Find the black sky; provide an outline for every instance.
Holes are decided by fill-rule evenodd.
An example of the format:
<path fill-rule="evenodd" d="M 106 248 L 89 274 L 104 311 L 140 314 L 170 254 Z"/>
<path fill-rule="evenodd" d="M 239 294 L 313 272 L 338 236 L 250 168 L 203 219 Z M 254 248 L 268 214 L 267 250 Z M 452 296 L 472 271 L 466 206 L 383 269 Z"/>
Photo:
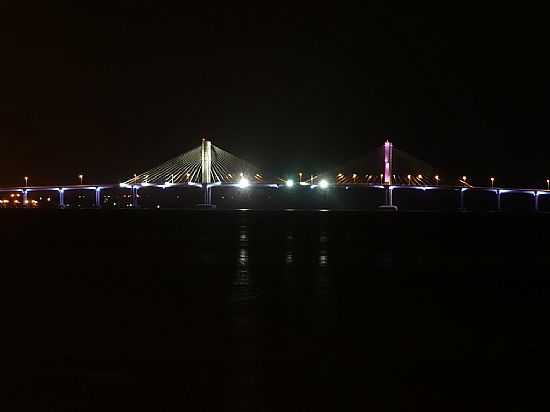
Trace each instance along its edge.
<path fill-rule="evenodd" d="M 406 8 L 378 4 L 353 8 L 330 5 L 290 6 L 258 4 L 248 8 L 231 5 L 197 8 L 180 2 L 178 6 L 161 6 L 159 2 L 111 2 L 105 6 L 50 2 L 15 2 L 1 6 L 0 121 L 0 185 L 21 183 L 24 175 L 32 176 L 33 183 L 73 182 L 82 170 L 91 181 L 111 182 L 148 168 L 200 144 L 200 136 L 210 136 L 217 145 L 275 173 L 324 170 L 370 151 L 389 136 L 397 146 L 433 164 L 444 174 L 466 174 L 480 177 L 495 174 L 511 184 L 542 182 L 550 173 L 547 113 L 550 107 L 547 56 L 548 35 L 543 10 L 502 6 L 484 9 L 456 3 L 421 9 L 417 3 Z"/>

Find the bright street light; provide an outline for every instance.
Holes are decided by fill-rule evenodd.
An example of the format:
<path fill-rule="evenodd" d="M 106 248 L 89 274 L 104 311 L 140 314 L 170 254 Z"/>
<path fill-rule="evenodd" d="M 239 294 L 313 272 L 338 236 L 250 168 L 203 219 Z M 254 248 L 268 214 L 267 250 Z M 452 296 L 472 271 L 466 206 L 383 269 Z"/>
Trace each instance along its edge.
<path fill-rule="evenodd" d="M 247 188 L 250 184 L 248 179 L 244 177 L 242 177 L 239 182 L 238 185 L 238 187 L 242 189 Z"/>
<path fill-rule="evenodd" d="M 319 182 L 319 187 L 322 189 L 327 189 L 329 185 L 327 180 L 323 179 Z"/>
<path fill-rule="evenodd" d="M 28 181 L 29 177 L 27 176 L 24 177 L 25 181 L 25 186 L 28 186 Z"/>
<path fill-rule="evenodd" d="M 80 181 L 80 185 L 84 184 L 83 183 L 83 176 L 84 178 L 83 174 L 79 174 L 78 177 Z"/>
<path fill-rule="evenodd" d="M 286 184 L 286 187 L 291 188 L 294 186 L 294 181 L 292 179 L 288 179 L 285 184 Z"/>
<path fill-rule="evenodd" d="M 493 177 L 490 178 L 491 183 L 491 187 L 494 187 L 494 182 L 495 178 Z"/>

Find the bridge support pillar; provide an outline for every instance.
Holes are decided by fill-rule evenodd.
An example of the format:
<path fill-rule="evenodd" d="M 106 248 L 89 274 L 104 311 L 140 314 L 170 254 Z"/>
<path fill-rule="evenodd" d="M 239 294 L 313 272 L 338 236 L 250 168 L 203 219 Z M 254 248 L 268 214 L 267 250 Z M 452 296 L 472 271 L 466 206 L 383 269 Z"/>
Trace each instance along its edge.
<path fill-rule="evenodd" d="M 202 204 L 198 204 L 197 207 L 204 208 L 214 208 L 217 206 L 212 204 L 211 197 L 211 187 L 207 184 L 203 184 L 202 186 L 203 194 L 203 198 L 204 202 Z"/>
<path fill-rule="evenodd" d="M 501 211 L 501 195 L 500 190 L 497 190 L 497 211 Z"/>
<path fill-rule="evenodd" d="M 23 201 L 24 207 L 28 207 L 29 206 L 28 203 L 28 192 L 27 190 L 23 190 Z"/>
<path fill-rule="evenodd" d="M 59 208 L 65 208 L 64 195 L 64 189 L 59 189 Z"/>
<path fill-rule="evenodd" d="M 536 212 L 540 211 L 539 210 L 539 194 L 536 190 L 534 193 L 534 207 Z"/>
<path fill-rule="evenodd" d="M 464 192 L 467 190 L 463 188 L 459 190 L 459 209 L 460 211 L 464 211 L 465 210 L 464 203 Z"/>
<path fill-rule="evenodd" d="M 133 208 L 137 208 L 139 207 L 138 198 L 138 186 L 134 186 L 136 185 L 132 186 L 132 206 Z"/>
<path fill-rule="evenodd" d="M 95 207 L 97 208 L 101 208 L 101 187 L 100 189 L 99 187 L 95 189 Z"/>
<path fill-rule="evenodd" d="M 203 190 L 204 190 L 204 203 L 207 205 L 211 205 L 211 188 L 206 185 Z"/>
<path fill-rule="evenodd" d="M 380 209 L 397 211 L 398 210 L 397 206 L 393 205 L 393 189 L 390 185 L 385 185 L 384 188 L 385 194 L 384 192 L 385 198 L 385 200 L 384 205 L 379 206 Z"/>

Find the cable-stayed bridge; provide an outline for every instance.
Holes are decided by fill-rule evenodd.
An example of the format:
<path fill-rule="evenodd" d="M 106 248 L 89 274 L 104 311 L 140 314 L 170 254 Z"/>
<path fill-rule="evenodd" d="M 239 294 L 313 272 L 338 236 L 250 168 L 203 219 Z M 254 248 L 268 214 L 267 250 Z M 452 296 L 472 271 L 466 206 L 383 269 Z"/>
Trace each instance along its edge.
<path fill-rule="evenodd" d="M 452 184 L 445 184 L 432 166 L 403 151 L 394 148 L 392 142 L 386 141 L 384 145 L 368 154 L 338 168 L 313 175 L 306 176 L 300 172 L 294 177 L 270 178 L 258 167 L 213 144 L 210 140 L 202 139 L 201 145 L 146 171 L 130 176 L 123 182 L 97 185 L 86 185 L 82 184 L 76 185 L 34 186 L 26 185 L 0 188 L 0 192 L 9 193 L 12 199 L 0 199 L 0 205 L 19 205 L 25 207 L 32 207 L 36 201 L 29 198 L 33 193 L 54 192 L 59 208 L 66 208 L 65 193 L 72 191 L 94 191 L 94 206 L 100 208 L 103 204 L 102 191 L 115 189 L 129 191 L 128 197 L 132 200 L 127 206 L 135 208 L 139 207 L 140 192 L 145 188 L 158 188 L 164 190 L 173 188 L 201 190 L 203 202 L 196 206 L 208 208 L 215 207 L 212 201 L 212 190 L 218 187 L 232 187 L 236 190 L 251 190 L 262 187 L 277 190 L 291 190 L 296 186 L 325 191 L 334 188 L 346 188 L 379 190 L 384 192 L 384 201 L 379 205 L 381 209 L 398 210 L 393 200 L 394 192 L 402 190 L 441 191 L 452 191 L 457 193 L 457 209 L 465 210 L 464 196 L 467 191 L 483 191 L 495 194 L 495 210 L 501 210 L 501 198 L 508 193 L 518 193 L 530 195 L 533 199 L 533 210 L 539 211 L 539 196 L 550 195 L 550 180 L 546 180 L 546 189 L 496 187 L 492 177 L 489 186 L 473 186 L 464 175 Z"/>

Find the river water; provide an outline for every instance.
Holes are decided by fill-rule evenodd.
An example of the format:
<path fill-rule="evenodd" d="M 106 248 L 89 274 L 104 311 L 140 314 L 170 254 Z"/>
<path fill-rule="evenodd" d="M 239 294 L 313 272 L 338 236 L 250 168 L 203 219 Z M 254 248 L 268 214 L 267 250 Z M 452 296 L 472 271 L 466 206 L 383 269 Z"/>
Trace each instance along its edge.
<path fill-rule="evenodd" d="M 547 335 L 550 216 L 542 214 L 410 213 L 379 213 L 320 211 L 109 211 L 5 210 L 0 215 L 3 232 L 5 328 L 12 385 L 9 398 L 23 409 L 59 410 L 126 409 L 134 408 L 250 411 L 267 410 L 484 410 L 506 406 L 521 406 L 543 393 L 543 380 L 533 379 L 543 368 L 550 339 Z"/>

